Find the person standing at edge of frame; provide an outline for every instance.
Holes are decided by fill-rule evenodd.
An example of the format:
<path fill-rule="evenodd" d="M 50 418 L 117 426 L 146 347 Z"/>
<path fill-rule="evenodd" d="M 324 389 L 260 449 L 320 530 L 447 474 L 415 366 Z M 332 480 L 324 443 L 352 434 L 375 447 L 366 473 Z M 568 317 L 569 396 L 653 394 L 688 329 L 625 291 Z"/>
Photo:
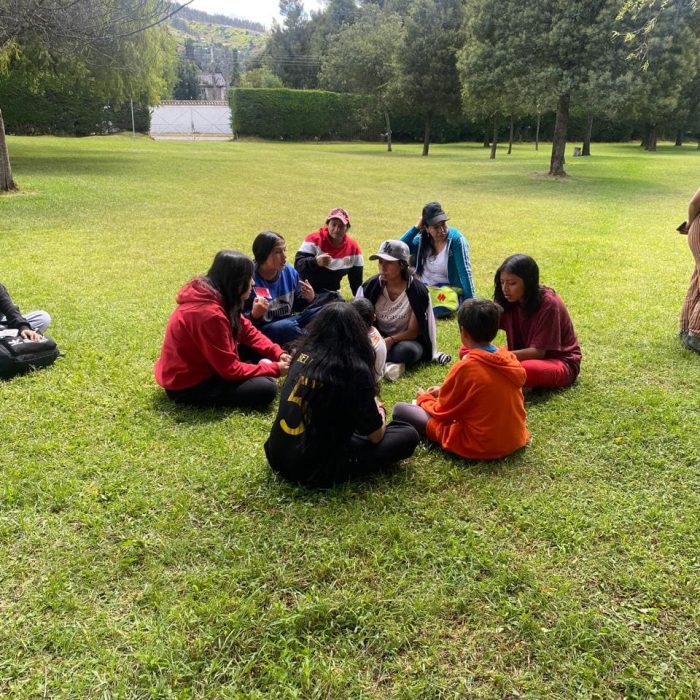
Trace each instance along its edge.
<path fill-rule="evenodd" d="M 699 188 L 689 203 L 687 222 L 678 229 L 688 233 L 688 244 L 693 255 L 695 263 L 695 268 L 691 277 L 690 283 L 683 306 L 680 319 L 680 340 L 686 348 L 700 354 L 700 190 Z"/>

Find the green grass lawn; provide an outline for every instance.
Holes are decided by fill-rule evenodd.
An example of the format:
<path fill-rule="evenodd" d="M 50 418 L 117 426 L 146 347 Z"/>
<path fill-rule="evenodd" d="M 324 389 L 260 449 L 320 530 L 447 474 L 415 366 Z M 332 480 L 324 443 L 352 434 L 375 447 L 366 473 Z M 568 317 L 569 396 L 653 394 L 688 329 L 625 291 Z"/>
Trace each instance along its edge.
<path fill-rule="evenodd" d="M 22 193 L 0 198 L 1 279 L 24 310 L 43 307 L 54 316 L 50 332 L 66 355 L 48 370 L 0 384 L 2 468 L 0 486 L 0 697 L 19 698 L 700 698 L 700 508 L 700 357 L 681 348 L 676 324 L 693 263 L 685 238 L 674 232 L 699 181 L 700 151 L 663 145 L 655 155 L 632 145 L 593 145 L 593 157 L 568 160 L 569 181 L 546 180 L 549 151 L 522 144 L 491 162 L 481 145 L 434 145 L 428 158 L 419 157 L 420 145 L 399 145 L 388 155 L 381 145 L 165 142 L 119 137 L 69 139 L 10 138 L 12 165 Z M 573 389 L 528 398 L 530 447 L 495 463 L 469 463 L 424 447 L 392 473 L 325 492 L 311 492 L 280 482 L 266 467 L 262 446 L 275 412 L 197 411 L 174 407 L 155 383 L 151 371 L 178 288 L 191 276 L 205 270 L 220 247 L 249 250 L 254 234 L 269 228 L 285 235 L 290 254 L 334 205 L 349 209 L 353 233 L 368 256 L 385 237 L 397 237 L 418 218 L 423 203 L 436 198 L 469 239 L 478 292 L 491 296 L 494 269 L 511 252 L 530 253 L 539 263 L 543 282 L 556 288 L 571 311 L 584 355 L 581 377 Z M 382 388 L 387 404 L 413 398 L 416 388 L 440 382 L 445 370 L 431 365 Z M 438 326 L 440 349 L 457 353 L 457 324 L 447 320 Z"/>

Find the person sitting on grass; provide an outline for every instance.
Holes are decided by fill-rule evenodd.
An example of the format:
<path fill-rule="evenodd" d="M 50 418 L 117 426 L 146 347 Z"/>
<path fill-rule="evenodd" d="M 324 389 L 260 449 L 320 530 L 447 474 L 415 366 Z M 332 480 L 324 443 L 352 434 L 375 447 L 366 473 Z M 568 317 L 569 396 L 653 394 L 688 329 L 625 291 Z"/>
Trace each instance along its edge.
<path fill-rule="evenodd" d="M 373 325 L 376 319 L 373 305 L 368 299 L 362 298 L 356 298 L 351 301 L 351 305 L 356 309 L 367 327 L 369 340 L 375 353 L 374 375 L 375 381 L 379 382 L 383 378 L 385 369 L 387 352 L 385 340 Z"/>
<path fill-rule="evenodd" d="M 312 286 L 306 280 L 301 280 L 298 273 L 286 260 L 286 245 L 284 239 L 280 234 L 270 231 L 266 231 L 257 235 L 252 246 L 255 263 L 253 289 L 244 306 L 245 314 L 261 332 L 273 341 L 284 347 L 288 346 L 301 334 L 302 330 L 323 305 L 324 295 L 319 295 L 317 304 L 313 302 L 317 297 Z"/>
<path fill-rule="evenodd" d="M 0 283 L 0 329 L 17 329 L 20 336 L 28 340 L 35 341 L 40 341 L 44 332 L 49 325 L 51 320 L 50 315 L 44 311 L 32 311 L 22 315 L 19 309 L 13 302 L 5 286 Z"/>
<path fill-rule="evenodd" d="M 468 353 L 450 369 L 442 385 L 418 392 L 415 404 L 397 403 L 393 410 L 393 418 L 413 425 L 420 435 L 438 444 L 445 450 L 466 458 L 487 460 L 501 458 L 523 447 L 529 439 L 522 389 L 526 373 L 514 354 L 503 348 L 498 348 L 491 343 L 498 332 L 501 309 L 492 300 L 472 299 L 463 302 L 458 312 L 458 321 L 462 342 Z"/>
<path fill-rule="evenodd" d="M 430 297 L 425 285 L 412 274 L 409 265 L 409 248 L 404 242 L 397 240 L 386 240 L 381 244 L 378 253 L 370 256 L 369 260 L 378 260 L 379 273 L 365 281 L 356 293 L 358 298 L 367 298 L 373 304 L 376 317 L 376 326 L 386 341 L 388 362 L 407 366 L 423 361 L 433 361 L 444 365 L 452 359 L 448 354 L 437 352 L 435 337 L 435 322 L 431 307 Z"/>
<path fill-rule="evenodd" d="M 301 338 L 281 393 L 278 411 L 264 449 L 270 467 L 286 479 L 311 487 L 323 487 L 373 473 L 410 456 L 419 442 L 419 436 L 410 425 L 394 422 L 387 425 L 385 408 L 376 395 L 376 383 L 373 376 L 375 358 L 364 322 L 352 304 L 337 302 L 325 306 L 307 327 L 306 332 Z"/>
<path fill-rule="evenodd" d="M 494 299 L 504 310 L 499 327 L 506 332 L 508 349 L 517 357 L 527 372 L 525 387 L 560 388 L 571 386 L 579 374 L 582 355 L 570 316 L 564 303 L 554 290 L 539 284 L 539 268 L 534 259 L 526 255 L 516 254 L 507 258 L 496 271 L 494 281 Z M 467 352 L 463 347 L 460 356 Z"/>
<path fill-rule="evenodd" d="M 324 291 L 338 292 L 343 277 L 347 275 L 352 294 L 355 295 L 362 282 L 364 262 L 360 246 L 347 233 L 351 226 L 349 214 L 344 208 L 334 208 L 328 213 L 325 226 L 307 235 L 296 254 L 294 265 L 302 279 L 306 279 L 317 292 Z"/>
<path fill-rule="evenodd" d="M 462 300 L 475 297 L 475 288 L 471 268 L 468 241 L 458 229 L 447 226 L 448 217 L 439 202 L 430 202 L 423 207 L 421 215 L 416 224 L 405 232 L 400 239 L 409 246 L 416 270 L 416 276 L 427 286 L 433 300 L 433 312 L 437 318 L 447 317 L 456 311 Z"/>
<path fill-rule="evenodd" d="M 223 250 L 217 253 L 207 274 L 193 279 L 180 289 L 177 296 L 178 305 L 168 321 L 161 353 L 153 369 L 158 384 L 164 388 L 169 398 L 180 403 L 204 407 L 214 406 L 263 407 L 272 402 L 277 393 L 277 377 L 286 374 L 291 358 L 281 347 L 268 339 L 241 313 L 244 301 L 248 298 L 252 287 L 253 263 L 246 255 L 235 251 Z"/>

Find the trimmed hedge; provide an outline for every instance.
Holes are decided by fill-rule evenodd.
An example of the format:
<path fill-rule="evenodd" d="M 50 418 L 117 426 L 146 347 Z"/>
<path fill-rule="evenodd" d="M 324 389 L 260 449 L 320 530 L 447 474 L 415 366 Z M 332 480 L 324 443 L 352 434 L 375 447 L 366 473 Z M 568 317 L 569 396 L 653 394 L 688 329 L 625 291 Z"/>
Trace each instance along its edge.
<path fill-rule="evenodd" d="M 230 100 L 233 133 L 242 136 L 257 136 L 262 138 L 300 140 L 308 139 L 337 140 L 360 139 L 377 140 L 384 129 L 382 116 L 373 97 L 316 90 L 233 88 L 230 92 Z"/>
<path fill-rule="evenodd" d="M 131 112 L 129 103 L 116 107 L 106 105 L 104 100 L 75 85 L 65 86 L 58 81 L 48 78 L 43 81 L 32 82 L 20 74 L 11 74 L 0 81 L 0 101 L 7 133 L 27 135 L 52 134 L 80 136 L 111 133 L 120 130 L 131 130 Z M 134 111 L 136 130 L 146 134 L 150 129 L 150 111 L 147 106 L 134 104 Z"/>

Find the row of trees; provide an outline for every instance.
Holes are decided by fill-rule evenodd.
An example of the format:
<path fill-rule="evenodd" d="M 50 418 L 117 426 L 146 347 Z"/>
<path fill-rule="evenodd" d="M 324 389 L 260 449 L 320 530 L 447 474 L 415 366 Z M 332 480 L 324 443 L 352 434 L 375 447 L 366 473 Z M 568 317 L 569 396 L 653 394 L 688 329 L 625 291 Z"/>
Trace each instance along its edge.
<path fill-rule="evenodd" d="M 0 0 L 0 77 L 9 73 L 15 77 L 22 74 L 40 84 L 48 80 L 60 80 L 65 91 L 70 94 L 71 90 L 84 97 L 87 92 L 102 99 L 105 104 L 119 104 L 132 98 L 146 104 L 155 104 L 163 94 L 168 94 L 175 69 L 175 45 L 163 24 L 178 8 L 165 0 Z M 5 137 L 4 124 L 0 104 L 0 192 L 15 189 Z"/>
<path fill-rule="evenodd" d="M 584 154 L 590 153 L 590 133 L 595 114 L 637 120 L 642 127 L 645 148 L 654 151 L 660 127 L 682 135 L 688 128 L 700 133 L 700 11 L 695 0 L 646 0 L 625 3 L 621 0 L 530 0 L 527 4 L 517 0 L 358 0 L 329 0 L 324 10 L 307 17 L 301 0 L 279 0 L 283 22 L 275 25 L 258 65 L 277 76 L 285 86 L 376 94 L 384 108 L 390 143 L 392 104 L 409 104 L 424 117 L 423 155 L 428 155 L 434 116 L 462 114 L 488 122 L 494 158 L 499 127 L 505 120 L 511 124 L 520 117 L 557 110 L 550 169 L 550 175 L 563 175 L 568 116 L 573 104 L 588 111 L 588 138 L 584 143 Z"/>

